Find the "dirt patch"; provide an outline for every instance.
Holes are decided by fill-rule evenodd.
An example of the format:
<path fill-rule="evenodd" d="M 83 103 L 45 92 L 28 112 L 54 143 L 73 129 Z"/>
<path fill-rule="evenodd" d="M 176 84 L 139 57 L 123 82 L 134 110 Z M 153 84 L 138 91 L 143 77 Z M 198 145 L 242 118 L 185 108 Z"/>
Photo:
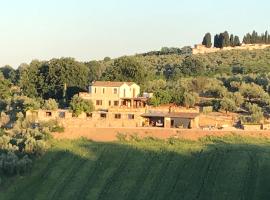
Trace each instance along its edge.
<path fill-rule="evenodd" d="M 83 137 L 90 139 L 94 141 L 100 141 L 104 142 L 115 141 L 117 140 L 117 134 L 120 133 L 130 135 L 136 134 L 140 137 L 144 138 L 145 137 L 153 137 L 163 139 L 167 139 L 171 137 L 181 138 L 191 140 L 197 140 L 200 138 L 207 136 L 222 136 L 227 135 L 233 133 L 241 135 L 249 136 L 254 137 L 263 137 L 270 138 L 270 131 L 252 131 L 236 130 L 232 131 L 216 130 L 212 131 L 200 130 L 183 130 L 175 129 L 153 128 L 126 128 L 120 127 L 118 128 L 66 128 L 65 133 L 55 133 L 53 138 L 60 139 L 75 139 Z"/>

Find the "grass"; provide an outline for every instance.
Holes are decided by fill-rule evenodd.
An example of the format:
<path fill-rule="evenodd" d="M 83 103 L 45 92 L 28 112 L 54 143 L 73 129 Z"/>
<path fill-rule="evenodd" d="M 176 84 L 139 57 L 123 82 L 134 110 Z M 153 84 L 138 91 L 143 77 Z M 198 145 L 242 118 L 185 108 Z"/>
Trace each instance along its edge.
<path fill-rule="evenodd" d="M 0 190 L 0 199 L 25 199 L 30 200 L 49 199 L 88 199 L 92 200 L 99 199 L 129 199 L 144 199 L 148 200 L 155 199 L 198 199 L 217 200 L 228 199 L 232 200 L 247 199 L 270 199 L 270 141 L 266 139 L 257 139 L 233 135 L 221 138 L 209 137 L 196 141 L 171 139 L 166 142 L 152 138 L 130 142 L 100 143 L 89 141 L 85 139 L 54 141 L 51 150 L 44 156 L 35 162 L 31 173 L 24 176 L 14 178 L 5 183 Z"/>

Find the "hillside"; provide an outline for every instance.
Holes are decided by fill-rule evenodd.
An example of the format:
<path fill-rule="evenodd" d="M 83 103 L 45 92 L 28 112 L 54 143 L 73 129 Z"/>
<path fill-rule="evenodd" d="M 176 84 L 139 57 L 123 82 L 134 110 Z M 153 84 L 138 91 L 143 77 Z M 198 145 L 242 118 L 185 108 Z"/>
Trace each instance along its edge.
<path fill-rule="evenodd" d="M 171 139 L 167 142 L 150 139 L 142 141 L 124 142 L 108 143 L 98 143 L 85 140 L 69 141 L 62 141 L 54 142 L 50 151 L 35 163 L 32 172 L 24 177 L 17 177 L 0 189 L 0 199 L 38 199 L 92 199 L 130 199 L 205 199 L 209 200 L 236 199 L 270 199 L 269 181 L 270 159 L 269 160 L 270 145 L 269 140 L 244 138 L 237 136 L 229 136 L 225 138 L 206 138 L 196 142 L 176 140 Z"/>

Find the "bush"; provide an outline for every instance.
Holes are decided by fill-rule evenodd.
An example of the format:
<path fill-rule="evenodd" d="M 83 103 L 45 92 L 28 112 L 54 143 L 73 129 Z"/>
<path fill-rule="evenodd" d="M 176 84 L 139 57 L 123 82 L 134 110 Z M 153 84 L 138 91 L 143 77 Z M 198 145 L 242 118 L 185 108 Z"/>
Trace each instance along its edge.
<path fill-rule="evenodd" d="M 51 130 L 51 132 L 54 132 L 63 133 L 65 129 L 63 126 L 56 125 L 58 126 L 54 126 Z"/>
<path fill-rule="evenodd" d="M 77 95 L 74 95 L 70 103 L 70 108 L 74 115 L 77 116 L 84 112 L 86 113 L 90 113 L 94 110 L 94 106 L 92 101 L 90 100 L 85 100 L 81 98 Z"/>
<path fill-rule="evenodd" d="M 42 107 L 43 109 L 48 110 L 57 110 L 58 108 L 58 104 L 55 99 L 51 99 L 51 98 L 47 100 L 46 99 Z"/>
<path fill-rule="evenodd" d="M 4 173 L 8 175 L 22 174 L 29 170 L 31 168 L 32 164 L 32 160 L 26 155 L 22 158 L 20 160 L 16 154 L 12 152 L 7 152 L 9 153 L 2 153 L 0 156 L 0 172 L 1 170 L 3 174 Z"/>
<path fill-rule="evenodd" d="M 127 134 L 122 133 L 118 132 L 116 136 L 117 139 L 121 142 L 127 141 Z"/>
<path fill-rule="evenodd" d="M 205 106 L 207 107 L 203 107 L 202 111 L 205 115 L 206 114 L 213 112 L 213 106 Z"/>

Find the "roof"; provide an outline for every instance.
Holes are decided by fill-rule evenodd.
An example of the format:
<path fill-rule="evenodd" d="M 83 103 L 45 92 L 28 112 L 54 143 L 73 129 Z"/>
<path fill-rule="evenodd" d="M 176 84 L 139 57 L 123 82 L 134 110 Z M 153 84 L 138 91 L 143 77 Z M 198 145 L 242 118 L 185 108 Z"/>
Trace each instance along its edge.
<path fill-rule="evenodd" d="M 198 115 L 199 117 L 199 113 L 191 113 L 177 112 L 167 113 L 169 112 L 164 113 L 166 112 L 148 112 L 150 113 L 145 113 L 140 116 L 145 117 L 165 117 L 176 118 L 180 118 L 193 119 L 197 117 Z"/>
<path fill-rule="evenodd" d="M 119 87 L 123 85 L 124 84 L 128 84 L 126 85 L 130 86 L 132 85 L 136 83 L 132 82 L 118 82 L 112 81 L 114 82 L 108 81 L 96 81 L 92 83 L 92 86 L 108 87 Z"/>
<path fill-rule="evenodd" d="M 169 113 L 165 116 L 167 117 L 176 118 L 182 118 L 193 119 L 197 117 L 198 115 L 199 117 L 199 113 L 186 113 L 180 112 L 182 113 L 178 112 L 171 112 L 173 113 Z"/>
<path fill-rule="evenodd" d="M 166 113 L 158 112 L 152 112 L 154 113 L 148 112 L 150 113 L 145 113 L 140 116 L 145 117 L 165 117 L 166 115 Z"/>

